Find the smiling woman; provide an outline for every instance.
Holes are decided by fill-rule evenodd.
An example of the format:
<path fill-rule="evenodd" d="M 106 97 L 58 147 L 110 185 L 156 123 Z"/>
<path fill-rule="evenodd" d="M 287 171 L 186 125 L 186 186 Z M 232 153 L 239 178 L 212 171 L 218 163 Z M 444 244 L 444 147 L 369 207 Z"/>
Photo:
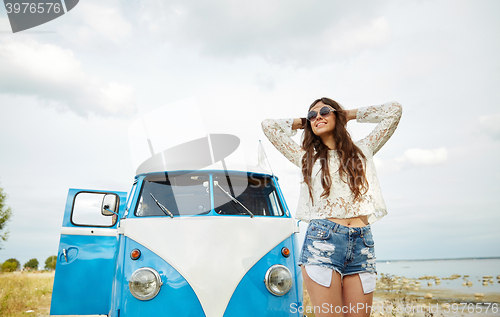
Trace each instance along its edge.
<path fill-rule="evenodd" d="M 338 150 L 339 158 L 341 163 L 339 167 L 339 173 L 341 177 L 347 176 L 349 186 L 354 195 L 354 199 L 358 198 L 362 189 L 363 191 L 367 187 L 362 159 L 367 159 L 362 152 L 352 141 L 349 133 L 346 128 L 346 122 L 356 118 L 357 109 L 345 111 L 337 102 L 328 98 L 322 98 L 313 102 L 310 108 L 308 115 L 311 119 L 305 122 L 304 131 L 304 138 L 302 146 L 308 155 L 302 158 L 304 182 L 309 186 L 309 194 L 313 200 L 310 180 L 313 166 L 316 160 L 320 161 L 322 174 L 322 185 L 325 195 L 329 195 L 331 181 L 329 173 L 328 158 L 328 151 L 333 150 Z M 313 117 L 316 110 L 322 111 L 325 107 L 332 110 L 335 115 L 329 116 L 329 111 L 324 110 L 325 115 Z M 316 156 L 312 157 L 314 151 Z"/>
<path fill-rule="evenodd" d="M 277 149 L 288 159 L 302 170 L 303 179 L 296 218 L 309 223 L 298 264 L 302 267 L 304 281 L 314 306 L 332 307 L 332 310 L 318 312 L 317 316 L 344 316 L 344 307 L 367 307 L 372 305 L 376 271 L 374 243 L 370 225 L 387 214 L 384 202 L 381 194 L 373 161 L 373 156 L 393 134 L 399 122 L 401 114 L 401 106 L 395 102 L 382 105 L 350 110 L 345 110 L 335 101 L 328 98 L 321 98 L 314 101 L 310 107 L 306 118 L 274 120 L 270 119 L 263 121 L 262 126 L 265 134 Z M 357 142 L 353 142 L 346 128 L 347 121 L 355 119 L 359 122 L 374 122 L 378 124 L 368 136 Z M 290 138 L 299 129 L 304 129 L 302 145 L 297 144 Z M 365 309 L 347 315 L 353 316 L 370 316 L 370 309 Z"/>

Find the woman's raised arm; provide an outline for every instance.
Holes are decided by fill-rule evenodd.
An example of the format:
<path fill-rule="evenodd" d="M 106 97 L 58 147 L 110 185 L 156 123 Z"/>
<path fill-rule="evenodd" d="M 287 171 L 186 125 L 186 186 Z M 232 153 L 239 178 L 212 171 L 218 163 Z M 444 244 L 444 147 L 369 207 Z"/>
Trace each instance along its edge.
<path fill-rule="evenodd" d="M 357 122 L 363 122 L 378 123 L 377 125 L 371 133 L 359 142 L 366 144 L 371 149 L 373 154 L 377 153 L 381 148 L 389 139 L 396 129 L 400 120 L 402 113 L 402 106 L 397 102 L 391 102 L 380 105 L 361 108 L 357 109 L 356 118 Z"/>
<path fill-rule="evenodd" d="M 295 135 L 298 128 L 302 128 L 302 120 L 299 118 L 291 119 L 267 119 L 262 122 L 262 128 L 264 133 L 269 140 L 276 148 L 279 151 L 289 160 L 295 165 L 300 167 L 302 157 L 304 152 L 301 148 L 291 137 Z"/>

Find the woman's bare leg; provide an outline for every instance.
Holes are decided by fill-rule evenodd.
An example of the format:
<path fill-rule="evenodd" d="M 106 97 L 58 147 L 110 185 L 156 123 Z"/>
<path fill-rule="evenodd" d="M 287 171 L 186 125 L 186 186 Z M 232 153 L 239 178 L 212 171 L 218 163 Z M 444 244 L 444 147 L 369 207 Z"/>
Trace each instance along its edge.
<path fill-rule="evenodd" d="M 343 281 L 343 287 L 342 291 L 343 297 L 343 302 L 346 307 L 348 311 L 345 315 L 347 317 L 369 317 L 370 315 L 373 298 L 373 292 L 366 294 L 364 294 L 359 274 L 350 275 L 344 276 Z M 371 309 L 367 309 L 368 306 Z"/>
<path fill-rule="evenodd" d="M 325 287 L 318 284 L 308 277 L 305 267 L 301 266 L 302 273 L 305 285 L 311 299 L 315 315 L 316 317 L 345 316 L 342 312 L 342 287 L 340 274 L 334 270 L 333 271 L 332 281 L 330 287 Z M 340 307 L 335 310 L 336 306 Z"/>

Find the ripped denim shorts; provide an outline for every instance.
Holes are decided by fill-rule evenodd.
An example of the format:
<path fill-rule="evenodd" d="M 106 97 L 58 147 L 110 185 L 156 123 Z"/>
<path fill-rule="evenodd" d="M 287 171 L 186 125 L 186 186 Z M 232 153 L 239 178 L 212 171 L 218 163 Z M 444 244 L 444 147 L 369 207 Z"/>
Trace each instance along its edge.
<path fill-rule="evenodd" d="M 342 276 L 360 273 L 376 273 L 376 268 L 374 246 L 370 225 L 363 227 L 347 227 L 336 223 L 326 219 L 312 219 L 308 227 L 299 260 L 299 265 L 314 265 L 335 270 Z"/>

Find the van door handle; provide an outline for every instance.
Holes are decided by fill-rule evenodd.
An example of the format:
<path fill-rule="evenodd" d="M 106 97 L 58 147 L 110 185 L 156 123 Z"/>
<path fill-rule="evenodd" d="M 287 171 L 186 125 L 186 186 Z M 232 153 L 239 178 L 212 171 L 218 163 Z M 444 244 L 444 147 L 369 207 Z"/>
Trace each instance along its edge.
<path fill-rule="evenodd" d="M 66 249 L 63 249 L 62 252 L 64 257 L 66 261 L 67 263 L 68 261 L 67 257 L 67 253 Z"/>

